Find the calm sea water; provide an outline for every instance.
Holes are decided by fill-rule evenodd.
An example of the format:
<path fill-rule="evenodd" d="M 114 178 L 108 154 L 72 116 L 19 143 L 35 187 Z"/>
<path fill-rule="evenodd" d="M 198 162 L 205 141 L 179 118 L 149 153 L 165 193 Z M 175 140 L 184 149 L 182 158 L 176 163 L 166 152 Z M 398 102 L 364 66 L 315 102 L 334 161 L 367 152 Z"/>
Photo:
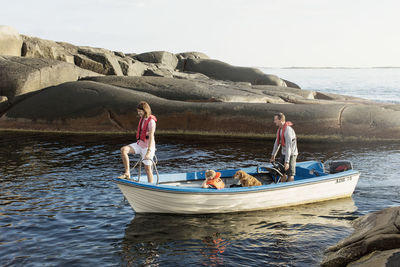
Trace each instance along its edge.
<path fill-rule="evenodd" d="M 281 69 L 261 68 L 262 71 L 269 74 L 274 74 L 284 79 L 297 83 L 301 88 L 316 91 L 326 92 L 354 96 L 377 101 L 400 104 L 400 68 L 376 68 L 354 69 Z"/>
<path fill-rule="evenodd" d="M 362 175 L 352 198 L 282 209 L 245 213 L 194 216 L 156 215 L 136 215 L 111 179 L 122 172 L 119 151 L 119 147 L 131 142 L 133 137 L 126 135 L 67 135 L 0 132 L 0 266 L 238 266 L 318 266 L 322 259 L 324 250 L 352 232 L 351 221 L 361 215 L 387 207 L 400 205 L 400 189 L 397 172 L 400 161 L 400 143 L 342 143 L 324 144 L 299 142 L 300 160 L 318 159 L 349 159 Z M 157 136 L 158 168 L 160 172 L 182 172 L 193 170 L 236 168 L 257 165 L 267 161 L 273 142 L 263 140 L 215 138 L 195 136 L 189 137 Z"/>

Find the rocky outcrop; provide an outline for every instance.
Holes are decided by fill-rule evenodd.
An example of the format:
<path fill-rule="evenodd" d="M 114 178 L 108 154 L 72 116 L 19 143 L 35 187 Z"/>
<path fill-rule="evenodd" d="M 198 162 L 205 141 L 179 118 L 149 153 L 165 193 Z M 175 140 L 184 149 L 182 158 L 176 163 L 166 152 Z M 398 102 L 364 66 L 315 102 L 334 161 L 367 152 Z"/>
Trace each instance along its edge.
<path fill-rule="evenodd" d="M 74 55 L 78 49 L 72 46 L 64 46 L 54 41 L 46 40 L 34 37 L 31 37 L 22 35 L 23 41 L 22 50 L 21 54 L 23 57 L 34 58 L 52 59 L 74 64 Z"/>
<path fill-rule="evenodd" d="M 89 77 L 84 79 L 149 93 L 159 97 L 171 100 L 176 100 L 194 102 L 232 102 L 255 103 L 270 103 L 293 104 L 297 103 L 306 104 L 332 104 L 332 101 L 327 101 L 324 97 L 320 99 L 321 95 L 309 90 L 301 90 L 285 87 L 252 85 L 249 83 L 239 83 L 227 81 L 219 81 L 207 78 L 206 76 L 195 75 L 181 79 L 172 79 L 184 75 L 190 75 L 178 72 L 173 72 L 174 77 L 117 77 L 113 76 L 95 77 Z M 345 97 L 331 94 L 330 100 L 335 100 L 336 103 L 340 103 L 347 104 L 360 102 L 359 98 Z"/>
<path fill-rule="evenodd" d="M 255 85 L 269 85 L 282 86 L 286 87 L 286 83 L 281 79 L 275 75 L 271 75 L 265 74 L 256 68 L 242 67 L 233 66 L 229 64 L 217 60 L 209 59 L 197 59 L 187 58 L 184 69 L 185 71 L 196 72 L 204 74 L 209 77 L 219 80 L 227 80 L 237 82 L 248 82 Z"/>
<path fill-rule="evenodd" d="M 153 52 L 149 52 L 136 55 L 134 58 L 142 62 L 152 63 L 156 63 L 164 65 L 166 69 L 175 70 L 177 66 L 178 62 L 178 58 L 173 54 L 165 51 L 155 51 Z"/>
<path fill-rule="evenodd" d="M 27 36 L 23 36 L 22 57 L 50 59 L 71 63 L 81 68 L 105 75 L 128 75 L 135 76 L 142 75 L 147 68 L 146 66 L 135 61 L 131 58 L 120 52 L 114 52 L 106 49 L 89 47 L 81 47 L 63 42 L 58 42 Z"/>
<path fill-rule="evenodd" d="M 78 80 L 80 78 L 88 76 L 99 76 L 99 74 L 76 67 L 75 65 L 59 61 L 48 59 L 28 58 L 22 57 L 0 56 L 0 96 L 6 96 L 11 103 L 15 100 L 16 97 L 42 89 L 51 86 L 57 85 L 65 82 Z"/>
<path fill-rule="evenodd" d="M 394 250 L 376 251 L 375 251 L 368 255 L 358 260 L 347 265 L 349 267 L 395 267 L 400 266 L 400 249 L 392 249 Z"/>
<path fill-rule="evenodd" d="M 135 131 L 137 125 L 135 105 L 140 101 L 148 101 L 159 120 L 157 126 L 158 131 L 179 132 L 205 132 L 217 134 L 239 134 L 256 135 L 275 134 L 276 129 L 272 119 L 275 113 L 281 111 L 285 113 L 289 119 L 295 122 L 296 132 L 302 135 L 333 135 L 343 137 L 355 136 L 385 138 L 391 138 L 400 132 L 400 111 L 390 110 L 391 117 L 390 122 L 382 119 L 381 115 L 390 112 L 383 106 L 367 106 L 363 104 L 330 103 L 322 105 L 316 104 L 305 104 L 249 103 L 254 99 L 260 99 L 262 95 L 259 91 L 252 91 L 248 84 L 245 96 L 236 91 L 236 95 L 229 96 L 226 92 L 234 93 L 235 89 L 205 82 L 196 83 L 169 78 L 157 77 L 101 77 L 86 81 L 80 81 L 67 83 L 47 88 L 11 107 L 0 119 L 0 127 L 7 128 L 25 128 L 47 130 L 86 131 Z M 360 111 L 376 123 L 371 126 L 371 121 L 357 121 L 357 116 Z M 318 132 L 314 129 L 318 121 Z M 241 97 L 240 101 L 236 101 L 235 97 Z M 383 126 L 386 130 L 382 131 Z"/>
<path fill-rule="evenodd" d="M 189 59 L 187 58 L 194 59 L 211 59 L 205 54 L 200 52 L 196 52 L 192 51 L 194 52 L 185 52 L 176 54 L 177 58 L 180 59 Z"/>
<path fill-rule="evenodd" d="M 321 266 L 325 267 L 352 266 L 374 267 L 377 266 L 399 266 L 400 262 L 400 207 L 392 207 L 360 217 L 352 223 L 355 229 L 354 233 L 337 244 L 327 249 L 325 253 L 326 254 Z"/>
<path fill-rule="evenodd" d="M 0 56 L 21 56 L 21 50 L 23 42 L 23 41 L 19 33 L 13 28 L 9 26 L 0 25 Z"/>
<path fill-rule="evenodd" d="M 213 60 L 203 53 L 199 52 L 187 52 L 176 54 L 176 55 L 166 51 L 155 51 L 138 54 L 131 53 L 127 54 L 120 52 L 115 52 L 105 49 L 99 48 L 75 46 L 64 42 L 58 42 L 27 36 L 23 36 L 22 57 L 50 59 L 62 61 L 74 64 L 81 68 L 105 75 L 130 76 L 147 76 L 187 78 L 194 73 L 203 75 L 218 80 L 240 82 L 246 82 L 263 85 L 289 86 L 295 88 L 301 88 L 293 82 L 283 80 L 273 75 L 268 75 L 255 68 L 239 67 L 230 65 L 221 61 Z"/>
<path fill-rule="evenodd" d="M 82 131 L 135 131 L 136 103 L 146 99 L 159 119 L 157 127 L 158 132 L 204 132 L 216 134 L 261 135 L 275 135 L 276 127 L 272 122 L 272 116 L 277 112 L 284 112 L 290 120 L 295 122 L 296 131 L 299 136 L 332 136 L 341 138 L 354 137 L 392 139 L 400 140 L 400 105 L 377 104 L 363 99 L 300 89 L 295 83 L 281 79 L 274 75 L 268 75 L 255 68 L 239 67 L 215 60 L 200 52 L 189 52 L 174 54 L 164 51 L 156 51 L 140 54 L 119 52 L 100 48 L 77 46 L 68 43 L 51 41 L 23 35 L 22 57 L 0 56 L 0 127 L 11 129 L 24 129 Z"/>
<path fill-rule="evenodd" d="M 7 97 L 3 96 L 0 96 L 0 114 L 7 110 L 10 106 L 10 104 Z"/>
<path fill-rule="evenodd" d="M 124 74 L 123 73 L 117 59 L 115 54 L 107 50 L 98 48 L 92 48 L 88 47 L 86 48 L 79 48 L 78 51 L 79 54 L 84 56 L 94 61 L 99 63 L 103 67 L 99 70 L 95 72 L 97 72 L 106 75 L 114 75 L 121 76 Z"/>
<path fill-rule="evenodd" d="M 124 57 L 126 58 L 121 58 L 119 61 L 120 66 L 124 76 L 142 76 L 147 69 L 148 71 L 149 66 L 139 61 L 131 59 L 130 57 Z"/>
<path fill-rule="evenodd" d="M 185 67 L 186 61 L 188 58 L 193 59 L 210 59 L 208 56 L 203 53 L 199 52 L 183 52 L 185 53 L 180 53 L 176 54 L 176 55 L 178 59 L 178 64 L 176 68 L 176 69 L 180 71 L 184 71 Z"/>
<path fill-rule="evenodd" d="M 85 79 L 102 83 L 143 92 L 162 98 L 169 100 L 174 100 L 190 102 L 232 102 L 255 103 L 286 103 L 282 99 L 277 96 L 272 96 L 264 93 L 260 90 L 252 88 L 251 84 L 215 81 L 211 79 L 178 79 L 163 77 L 120 77 L 107 76 L 103 77 L 94 77 Z M 304 98 L 299 93 L 298 98 Z M 300 92 L 302 90 L 295 90 Z M 305 90 L 303 93 L 306 94 Z"/>

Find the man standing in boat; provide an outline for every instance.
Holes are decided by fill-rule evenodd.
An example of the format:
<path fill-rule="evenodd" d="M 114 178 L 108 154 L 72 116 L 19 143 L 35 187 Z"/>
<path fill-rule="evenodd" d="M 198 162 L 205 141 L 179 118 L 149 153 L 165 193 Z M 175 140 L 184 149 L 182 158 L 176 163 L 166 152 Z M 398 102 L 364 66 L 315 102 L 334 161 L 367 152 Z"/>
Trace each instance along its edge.
<path fill-rule="evenodd" d="M 279 113 L 274 115 L 274 122 L 277 127 L 278 125 L 277 136 L 274 145 L 270 162 L 275 162 L 275 157 L 280 145 L 281 147 L 281 156 L 279 161 L 284 167 L 286 177 L 282 177 L 282 182 L 294 181 L 294 179 L 296 168 L 296 161 L 298 153 L 296 135 L 294 130 L 291 126 L 294 124 L 290 121 L 286 121 L 285 115 L 283 113 Z"/>

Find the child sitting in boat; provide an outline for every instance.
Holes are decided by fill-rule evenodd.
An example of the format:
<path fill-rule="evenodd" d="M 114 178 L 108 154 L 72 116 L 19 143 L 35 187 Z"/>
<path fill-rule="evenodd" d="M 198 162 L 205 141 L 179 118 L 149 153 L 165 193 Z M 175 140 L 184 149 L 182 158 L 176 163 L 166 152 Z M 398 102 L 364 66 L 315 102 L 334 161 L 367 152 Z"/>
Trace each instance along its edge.
<path fill-rule="evenodd" d="M 205 180 L 202 185 L 202 188 L 207 188 L 220 189 L 224 188 L 225 184 L 224 183 L 220 178 L 221 174 L 220 172 L 216 172 L 213 170 L 207 170 L 205 173 Z"/>

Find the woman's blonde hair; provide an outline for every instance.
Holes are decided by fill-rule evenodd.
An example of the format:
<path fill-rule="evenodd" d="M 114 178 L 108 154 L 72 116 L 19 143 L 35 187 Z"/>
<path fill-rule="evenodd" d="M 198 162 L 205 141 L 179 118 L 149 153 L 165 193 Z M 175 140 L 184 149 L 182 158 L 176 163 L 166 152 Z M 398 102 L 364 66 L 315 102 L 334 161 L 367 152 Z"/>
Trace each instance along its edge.
<path fill-rule="evenodd" d="M 153 114 L 152 113 L 151 109 L 148 103 L 144 101 L 142 101 L 138 104 L 137 109 L 139 109 L 144 111 L 144 117 L 148 117 Z"/>

